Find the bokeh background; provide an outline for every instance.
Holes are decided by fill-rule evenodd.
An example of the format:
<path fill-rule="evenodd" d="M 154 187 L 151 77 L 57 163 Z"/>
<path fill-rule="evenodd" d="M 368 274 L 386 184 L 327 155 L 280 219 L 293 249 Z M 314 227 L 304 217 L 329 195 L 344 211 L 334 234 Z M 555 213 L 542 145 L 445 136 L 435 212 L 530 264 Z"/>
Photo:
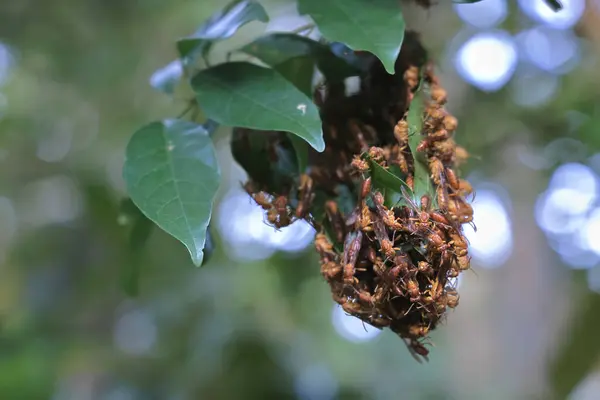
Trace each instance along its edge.
<path fill-rule="evenodd" d="M 395 334 L 366 327 L 334 306 L 311 244 L 314 232 L 301 222 L 277 232 L 263 223 L 262 213 L 240 189 L 245 174 L 231 159 L 226 128 L 215 136 L 224 177 L 211 228 L 216 248 L 208 264 L 194 269 L 183 246 L 159 230 L 154 230 L 143 252 L 132 257 L 128 243 L 128 220 L 119 209 L 126 194 L 121 174 L 126 143 L 136 128 L 153 120 L 176 115 L 185 107 L 185 94 L 171 99 L 148 85 L 153 72 L 175 58 L 174 40 L 187 34 L 226 2 L 218 1 L 21 0 L 0 2 L 0 399 L 107 400 L 170 399 L 545 399 L 549 398 L 600 399 L 600 0 L 563 0 L 564 10 L 555 14 L 540 0 L 486 0 L 474 5 L 454 5 L 443 0 L 429 11 L 405 6 L 407 25 L 419 30 L 435 58 L 450 99 L 448 108 L 460 119 L 457 140 L 475 156 L 462 171 L 478 190 L 474 204 L 477 233 L 468 230 L 474 266 L 460 281 L 461 304 L 434 335 L 430 363 L 418 365 Z M 290 29 L 304 24 L 291 1 L 263 1 L 273 20 L 267 25 L 252 22 L 221 47 L 221 54 L 250 41 L 265 30 Z M 140 272 L 138 297 L 127 296 L 122 285 L 135 270 Z"/>

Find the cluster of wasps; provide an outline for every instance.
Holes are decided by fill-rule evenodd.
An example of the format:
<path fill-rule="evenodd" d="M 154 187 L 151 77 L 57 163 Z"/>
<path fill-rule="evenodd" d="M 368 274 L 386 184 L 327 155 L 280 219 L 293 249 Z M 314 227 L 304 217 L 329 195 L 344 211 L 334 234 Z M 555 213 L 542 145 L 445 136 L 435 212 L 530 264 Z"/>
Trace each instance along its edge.
<path fill-rule="evenodd" d="M 458 177 L 455 169 L 469 157 L 465 149 L 456 145 L 453 136 L 458 124 L 456 118 L 444 109 L 448 98 L 415 35 L 407 34 L 402 51 L 396 63 L 396 75 L 388 75 L 375 58 L 368 72 L 361 80 L 360 91 L 347 96 L 342 86 L 332 84 L 315 89 L 314 102 L 320 107 L 326 148 L 323 153 L 311 152 L 308 170 L 296 178 L 293 189 L 285 194 L 256 190 L 259 185 L 251 178 L 245 189 L 266 212 L 268 222 L 278 229 L 298 219 L 305 219 L 316 228 L 315 248 L 320 256 L 321 273 L 330 286 L 333 299 L 348 313 L 377 328 L 389 328 L 403 339 L 416 359 L 428 358 L 428 335 L 442 320 L 448 308 L 453 309 L 460 303 L 454 279 L 471 267 L 467 240 L 463 234 L 462 224 L 473 223 L 473 210 L 467 199 L 474 192 L 468 182 Z M 389 205 L 373 171 L 375 165 L 386 170 L 396 168 L 406 185 L 396 189 L 401 198 L 393 205 Z M 419 130 L 412 132 L 407 116 L 418 89 L 425 97 Z M 424 167 L 432 190 L 417 198 L 414 193 L 417 163 Z M 418 138 L 418 145 L 411 147 L 414 138 Z"/>
<path fill-rule="evenodd" d="M 384 168 L 396 164 L 404 175 L 409 188 L 414 189 L 414 164 L 419 156 L 427 163 L 431 181 L 435 186 L 436 209 L 432 208 L 433 199 L 427 194 L 421 196 L 417 204 L 408 190 L 401 189 L 404 205 L 389 208 L 384 205 L 384 197 L 380 191 L 374 190 L 370 174 L 371 164 L 365 160 L 364 153 L 354 156 L 351 166 L 362 181 L 357 206 L 348 217 L 342 218 L 328 207 L 330 220 L 345 219 L 346 225 L 343 252 L 335 252 L 333 241 L 321 232 L 316 236 L 316 248 L 321 257 L 321 272 L 332 288 L 333 298 L 348 313 L 378 328 L 388 327 L 404 339 L 415 356 L 427 357 L 429 351 L 423 343 L 444 315 L 447 308 L 455 308 L 460 300 L 453 279 L 470 267 L 467 241 L 463 234 L 462 224 L 473 222 L 473 210 L 466 198 L 473 193 L 468 181 L 458 178 L 453 168 L 468 156 L 465 150 L 455 144 L 451 134 L 457 129 L 457 120 L 445 110 L 446 94 L 429 66 L 425 72 L 430 98 L 424 110 L 422 131 L 413 133 L 423 136 L 416 149 L 418 154 L 412 154 L 409 145 L 409 125 L 405 116 L 396 123 L 393 130 L 396 143 L 380 147 L 371 146 L 367 152 L 369 158 Z M 404 74 L 408 89 L 408 104 L 412 101 L 421 76 L 419 68 L 412 66 Z"/>

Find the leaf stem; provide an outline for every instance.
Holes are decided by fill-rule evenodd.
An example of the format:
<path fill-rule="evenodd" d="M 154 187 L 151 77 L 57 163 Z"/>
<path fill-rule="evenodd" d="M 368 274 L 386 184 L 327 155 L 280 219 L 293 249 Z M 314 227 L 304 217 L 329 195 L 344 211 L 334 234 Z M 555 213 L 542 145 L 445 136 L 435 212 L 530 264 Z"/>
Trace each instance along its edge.
<path fill-rule="evenodd" d="M 198 106 L 194 98 L 193 98 L 189 100 L 188 99 L 188 103 L 185 109 L 179 114 L 177 118 L 181 118 Z"/>
<path fill-rule="evenodd" d="M 305 31 L 308 31 L 307 35 L 310 34 L 315 27 L 315 24 L 313 23 L 309 23 L 304 25 L 303 25 L 291 31 L 290 32 L 290 33 L 299 34 Z"/>

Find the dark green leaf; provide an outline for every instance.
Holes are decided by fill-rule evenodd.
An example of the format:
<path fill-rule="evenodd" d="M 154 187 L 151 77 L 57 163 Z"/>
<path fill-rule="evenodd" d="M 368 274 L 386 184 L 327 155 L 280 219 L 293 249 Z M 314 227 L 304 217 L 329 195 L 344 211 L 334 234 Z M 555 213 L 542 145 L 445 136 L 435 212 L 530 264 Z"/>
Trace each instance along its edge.
<path fill-rule="evenodd" d="M 154 225 L 140 210 L 131 199 L 124 199 L 121 203 L 119 217 L 119 221 L 121 225 L 130 226 L 131 228 L 129 240 L 130 249 L 134 252 L 140 251 L 143 247 L 148 239 Z"/>
<path fill-rule="evenodd" d="M 323 208 L 318 210 L 319 212 L 318 216 L 314 214 L 315 218 L 323 224 L 323 231 L 336 250 L 341 253 L 344 248 L 344 243 L 337 240 L 336 232 L 325 212 L 324 205 L 326 200 L 331 199 L 329 196 L 317 190 L 314 204 L 319 204 Z M 338 195 L 333 200 L 338 204 L 340 212 L 347 217 L 356 209 L 357 203 L 357 197 L 345 184 L 338 184 L 335 189 Z"/>
<path fill-rule="evenodd" d="M 418 90 L 415 94 L 409 106 L 407 121 L 409 129 L 409 146 L 414 157 L 423 160 L 423 155 L 419 153 L 416 149 L 423 138 L 422 132 L 423 116 L 423 100 L 422 91 Z"/>
<path fill-rule="evenodd" d="M 335 201 L 338 205 L 340 212 L 345 215 L 349 215 L 355 208 L 357 204 L 357 196 L 354 194 L 352 192 L 347 185 L 339 184 L 335 189 L 338 194 L 335 199 Z"/>
<path fill-rule="evenodd" d="M 342 59 L 354 69 L 363 73 L 368 71 L 371 64 L 371 58 L 358 55 L 354 51 L 344 44 L 340 42 L 333 42 L 329 44 L 329 47 L 333 53 L 338 57 Z"/>
<path fill-rule="evenodd" d="M 394 74 L 394 66 L 404 38 L 405 24 L 398 0 L 379 0 L 375 1 L 355 0 L 298 0 L 298 9 L 300 14 L 307 14 L 311 16 L 319 28 L 324 37 L 331 41 L 335 41 L 344 43 L 354 50 L 370 51 L 381 60 L 388 73 Z"/>
<path fill-rule="evenodd" d="M 326 201 L 330 199 L 329 195 L 319 190 L 315 190 L 315 197 L 313 201 L 313 204 L 310 210 L 312 217 L 316 220 L 318 224 L 324 224 L 326 219 L 326 214 L 324 205 Z"/>
<path fill-rule="evenodd" d="M 305 173 L 308 165 L 308 146 L 307 142 L 301 139 L 297 136 L 292 134 L 288 134 L 288 137 L 294 148 L 297 160 L 298 172 L 301 174 Z"/>
<path fill-rule="evenodd" d="M 117 220 L 120 225 L 129 227 L 133 225 L 138 217 L 141 215 L 143 215 L 139 209 L 131 199 L 126 198 L 121 201 L 119 209 L 119 214 Z"/>
<path fill-rule="evenodd" d="M 214 41 L 226 39 L 234 35 L 239 28 L 248 23 L 257 20 L 263 22 L 268 22 L 269 18 L 263 7 L 257 1 L 240 0 L 236 0 L 227 5 L 224 9 L 214 14 L 192 35 L 177 41 L 177 48 L 184 65 L 193 64 L 199 56 L 205 56 L 208 52 Z"/>
<path fill-rule="evenodd" d="M 409 128 L 409 146 L 415 160 L 414 183 L 413 200 L 416 204 L 420 204 L 420 198 L 424 195 L 428 195 L 432 200 L 436 198 L 434 190 L 430 180 L 429 171 L 422 154 L 417 153 L 417 147 L 422 139 L 423 107 L 423 99 L 422 90 L 418 90 L 415 94 L 410 106 L 407 117 L 407 121 Z"/>
<path fill-rule="evenodd" d="M 154 227 L 154 223 L 145 216 L 133 202 L 131 199 L 126 199 L 121 202 L 120 211 L 118 219 L 121 225 L 129 227 L 129 250 L 127 254 L 127 259 L 123 264 L 121 270 L 121 285 L 126 293 L 130 296 L 137 296 L 139 293 L 139 287 L 140 271 L 142 263 L 141 256 L 142 250 L 150 236 Z"/>
<path fill-rule="evenodd" d="M 218 40 L 223 40 L 233 36 L 238 29 L 247 23 L 256 20 L 267 23 L 268 17 L 263 7 L 254 1 L 247 1 L 235 0 L 222 10 L 214 14 L 192 35 L 177 41 L 177 46 L 180 58 L 155 71 L 150 79 L 151 86 L 164 93 L 172 94 L 184 75 L 184 66 L 193 65 L 198 57 L 206 57 L 213 43 Z"/>
<path fill-rule="evenodd" d="M 384 187 L 397 193 L 401 193 L 402 187 L 409 191 L 411 190 L 408 185 L 400 178 L 381 166 L 377 163 L 370 159 L 369 160 L 370 168 L 370 172 L 372 180 L 377 183 Z"/>
<path fill-rule="evenodd" d="M 600 358 L 600 343 L 597 339 L 600 335 L 600 320 L 597 313 L 600 308 L 600 295 L 593 293 L 589 293 L 581 299 L 578 306 L 574 308 L 576 312 L 573 323 L 570 324 L 569 333 L 566 337 L 565 341 L 559 348 L 560 350 L 550 367 L 550 376 L 557 398 L 566 399 L 573 390 L 597 365 Z"/>
<path fill-rule="evenodd" d="M 424 164 L 420 162 L 416 162 L 415 164 L 414 193 L 413 201 L 418 204 L 420 204 L 420 198 L 424 195 L 428 195 L 432 199 L 436 199 L 436 194 L 429 178 L 429 170 Z"/>
<path fill-rule="evenodd" d="M 343 243 L 338 242 L 336 236 L 335 231 L 330 222 L 326 217 L 323 221 L 323 231 L 329 241 L 329 242 L 333 244 L 333 247 L 337 252 L 342 253 L 343 251 Z"/>
<path fill-rule="evenodd" d="M 177 85 L 180 81 L 183 75 L 183 69 L 180 60 L 175 60 L 167 65 L 155 71 L 150 78 L 150 85 L 159 91 L 169 94 L 173 94 Z"/>
<path fill-rule="evenodd" d="M 137 258 L 132 256 L 125 262 L 121 269 L 120 281 L 122 289 L 128 296 L 133 297 L 137 297 L 139 294 L 139 288 L 140 274 L 141 264 Z"/>
<path fill-rule="evenodd" d="M 322 152 L 325 147 L 320 116 L 317 108 L 308 97 L 274 70 L 257 66 L 246 62 L 231 62 L 201 71 L 192 79 L 192 87 L 196 93 L 198 102 L 208 117 L 223 125 L 243 127 L 260 130 L 283 131 L 294 133 L 308 142 L 315 150 Z"/>
<path fill-rule="evenodd" d="M 154 227 L 154 223 L 146 217 L 144 215 L 140 215 L 135 222 L 131 231 L 129 242 L 130 247 L 133 252 L 137 252 L 141 251 L 149 238 L 151 234 Z"/>
<path fill-rule="evenodd" d="M 220 181 L 220 172 L 213 146 L 208 134 L 202 126 L 181 120 L 166 120 L 146 125 L 135 133 L 127 146 L 124 170 L 124 176 L 131 199 L 147 217 L 186 246 L 194 262 L 198 267 L 202 263 L 207 227 L 211 217 L 213 203 Z"/>
<path fill-rule="evenodd" d="M 321 225 L 323 233 L 328 237 L 329 241 L 333 244 L 335 249 L 339 252 L 343 252 L 343 243 L 337 241 L 335 231 L 332 226 L 325 210 L 325 204 L 327 200 L 331 200 L 330 194 L 324 192 L 316 189 L 313 204 L 311 208 L 311 214 L 317 223 Z M 340 184 L 335 187 L 337 195 L 332 199 L 338 204 L 340 212 L 346 216 L 348 216 L 355 210 L 357 203 L 357 197 L 345 184 Z"/>
<path fill-rule="evenodd" d="M 263 135 L 258 132 L 250 132 L 246 129 L 237 128 L 233 130 L 231 141 L 231 149 L 233 157 L 238 164 L 244 169 L 252 180 L 260 182 L 265 177 L 271 177 L 271 167 L 268 147 L 269 145 L 267 135 Z"/>
<path fill-rule="evenodd" d="M 312 96 L 312 84 L 314 73 L 314 62 L 308 57 L 302 56 L 291 58 L 279 64 L 274 65 L 271 67 L 278 72 L 309 98 Z"/>
<path fill-rule="evenodd" d="M 359 70 L 344 60 L 333 53 L 330 47 L 311 39 L 294 34 L 288 33 L 271 33 L 260 38 L 245 46 L 239 50 L 255 57 L 275 69 L 279 70 L 276 66 L 280 65 L 288 60 L 300 57 L 310 59 L 312 67 L 317 66 L 322 73 L 329 81 L 342 80 L 351 76 L 355 76 L 359 74 Z M 280 71 L 288 80 L 289 76 Z"/>
<path fill-rule="evenodd" d="M 237 163 L 246 171 L 252 180 L 264 186 L 264 190 L 274 193 L 283 193 L 289 189 L 298 173 L 297 155 L 292 143 L 287 137 L 296 136 L 282 132 L 258 131 L 238 128 L 233 131 L 231 143 L 232 154 Z M 298 138 L 302 143 L 307 144 L 302 139 Z"/>
<path fill-rule="evenodd" d="M 137 296 L 139 293 L 139 286 L 140 274 L 142 263 L 141 256 L 141 252 L 145 244 L 149 238 L 155 225 L 154 223 L 143 215 L 141 215 L 136 221 L 131 229 L 129 242 L 131 250 L 127 261 L 121 271 L 121 280 L 123 288 L 128 295 L 133 296 Z"/>
<path fill-rule="evenodd" d="M 389 170 L 384 168 L 370 158 L 366 157 L 370 165 L 370 174 L 372 181 L 376 188 L 380 190 L 384 196 L 386 205 L 389 206 L 398 205 L 402 199 L 402 187 L 408 194 L 412 193 L 412 191 L 406 182 Z"/>

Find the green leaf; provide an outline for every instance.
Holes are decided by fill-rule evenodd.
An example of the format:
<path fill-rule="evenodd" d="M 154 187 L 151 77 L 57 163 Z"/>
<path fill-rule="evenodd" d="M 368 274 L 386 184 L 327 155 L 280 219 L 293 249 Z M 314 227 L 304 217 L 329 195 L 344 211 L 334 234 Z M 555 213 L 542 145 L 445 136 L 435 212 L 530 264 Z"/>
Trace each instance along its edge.
<path fill-rule="evenodd" d="M 359 75 L 368 71 L 371 64 L 369 57 L 361 56 L 357 54 L 351 49 L 343 43 L 339 42 L 333 42 L 328 46 L 331 50 L 333 54 L 342 59 L 355 70 L 359 71 Z"/>
<path fill-rule="evenodd" d="M 150 237 L 155 225 L 151 220 L 141 214 L 136 220 L 131 230 L 129 239 L 130 251 L 128 259 L 121 271 L 121 283 L 124 290 L 129 296 L 137 296 L 139 293 L 139 286 L 141 267 L 142 267 L 141 252 L 145 244 Z"/>
<path fill-rule="evenodd" d="M 340 212 L 345 215 L 348 215 L 353 212 L 357 205 L 357 197 L 350 189 L 347 185 L 343 184 L 338 184 L 335 188 L 337 195 L 334 200 L 338 205 Z"/>
<path fill-rule="evenodd" d="M 384 168 L 380 165 L 372 160 L 370 157 L 366 156 L 370 166 L 370 174 L 373 184 L 380 190 L 384 191 L 385 202 L 387 206 L 398 205 L 402 199 L 402 187 L 409 193 L 412 193 L 412 191 L 406 182 L 389 170 Z"/>
<path fill-rule="evenodd" d="M 133 252 L 138 252 L 142 250 L 150 236 L 152 232 L 154 227 L 154 223 L 144 215 L 140 215 L 134 224 L 130 234 L 129 243 L 130 247 Z"/>
<path fill-rule="evenodd" d="M 410 104 L 407 116 L 407 120 L 409 131 L 409 146 L 414 157 L 423 159 L 423 157 L 416 149 L 423 138 L 422 132 L 423 116 L 423 100 L 422 91 L 418 90 L 414 95 L 413 99 Z"/>
<path fill-rule="evenodd" d="M 139 294 L 139 289 L 140 273 L 142 265 L 142 251 L 151 234 L 154 229 L 154 223 L 147 218 L 134 203 L 131 199 L 125 199 L 121 203 L 118 220 L 119 224 L 129 228 L 129 250 L 126 254 L 126 258 L 122 263 L 120 271 L 120 278 L 122 290 L 128 295 L 134 297 Z"/>
<path fill-rule="evenodd" d="M 273 193 L 284 193 L 298 175 L 299 167 L 297 161 L 297 154 L 289 137 L 294 135 L 283 132 L 259 131 L 237 128 L 233 132 L 231 143 L 231 151 L 235 160 L 248 174 L 253 181 L 265 186 L 264 190 Z M 306 144 L 304 140 L 297 138 L 299 142 Z"/>
<path fill-rule="evenodd" d="M 288 134 L 288 137 L 294 148 L 296 156 L 299 174 L 305 173 L 308 165 L 308 147 L 307 142 L 301 139 L 297 136 L 292 134 Z"/>
<path fill-rule="evenodd" d="M 324 37 L 331 41 L 335 41 L 344 43 L 353 50 L 369 51 L 380 59 L 388 73 L 394 74 L 394 65 L 399 54 L 404 37 L 405 24 L 399 0 L 379 0 L 375 1 L 357 0 L 298 0 L 298 10 L 300 14 L 307 14 L 312 17 Z"/>
<path fill-rule="evenodd" d="M 132 226 L 140 215 L 143 215 L 137 206 L 133 202 L 130 198 L 126 198 L 121 201 L 119 208 L 119 213 L 117 219 L 118 224 L 122 226 L 128 227 Z"/>
<path fill-rule="evenodd" d="M 314 64 L 310 58 L 305 56 L 299 56 L 286 60 L 279 64 L 273 65 L 272 68 L 278 72 L 309 98 L 312 96 L 312 84 L 314 73 Z"/>
<path fill-rule="evenodd" d="M 431 183 L 429 176 L 429 171 L 427 167 L 422 163 L 417 161 L 415 164 L 415 174 L 414 183 L 413 200 L 416 204 L 420 204 L 420 200 L 423 195 L 427 195 L 435 201 L 436 197 L 436 194 Z"/>
<path fill-rule="evenodd" d="M 233 157 L 238 164 L 244 169 L 252 180 L 260 182 L 265 177 L 271 177 L 271 170 L 269 152 L 269 145 L 267 135 L 263 135 L 258 132 L 249 132 L 247 129 L 235 128 L 232 133 L 230 146 Z"/>
<path fill-rule="evenodd" d="M 423 138 L 422 133 L 424 99 L 422 93 L 424 91 L 420 90 L 415 93 L 413 100 L 410 104 L 407 117 L 407 121 L 409 128 L 409 146 L 415 161 L 413 201 L 417 204 L 420 204 L 420 199 L 423 195 L 427 195 L 431 198 L 436 199 L 435 192 L 431 183 L 429 170 L 422 155 L 416 149 L 420 142 Z"/>
<path fill-rule="evenodd" d="M 123 174 L 132 200 L 145 216 L 154 222 L 162 229 L 183 243 L 187 248 L 195 265 L 202 265 L 207 226 L 211 217 L 213 202 L 220 183 L 220 171 L 211 139 L 206 131 L 202 126 L 182 120 L 165 120 L 148 124 L 135 132 L 127 147 Z"/>
<path fill-rule="evenodd" d="M 195 63 L 198 57 L 206 57 L 214 42 L 218 40 L 223 40 L 233 36 L 238 29 L 250 22 L 256 20 L 263 22 L 268 22 L 268 17 L 263 7 L 258 2 L 235 0 L 228 5 L 222 10 L 214 14 L 191 36 L 178 40 L 176 44 L 180 58 L 155 71 L 150 78 L 150 85 L 159 91 L 172 95 L 184 74 L 184 68 Z"/>
<path fill-rule="evenodd" d="M 298 58 L 304 58 L 309 59 L 312 67 L 317 66 L 326 78 L 330 81 L 340 81 L 348 77 L 358 75 L 360 71 L 345 60 L 335 55 L 330 47 L 309 38 L 289 33 L 272 33 L 259 38 L 239 50 L 244 52 L 258 59 L 277 70 L 289 80 L 289 76 L 280 71 L 277 67 L 288 60 Z"/>
<path fill-rule="evenodd" d="M 192 80 L 192 87 L 196 93 L 198 102 L 208 117 L 223 125 L 242 127 L 261 130 L 284 131 L 293 133 L 307 141 L 317 152 L 322 152 L 325 147 L 320 116 L 317 108 L 308 97 L 274 70 L 257 66 L 246 62 L 231 62 L 200 71 Z"/>
<path fill-rule="evenodd" d="M 226 39 L 233 36 L 239 28 L 248 23 L 253 21 L 268 22 L 269 18 L 265 10 L 257 1 L 237 0 L 230 3 L 222 10 L 214 14 L 190 36 L 177 41 L 177 48 L 184 65 L 189 65 L 194 63 L 199 56 L 206 56 L 214 41 Z"/>
<path fill-rule="evenodd" d="M 129 233 L 129 251 L 127 255 L 127 261 L 123 263 L 121 270 L 121 285 L 126 293 L 130 296 L 137 296 L 139 293 L 139 284 L 141 265 L 141 253 L 154 228 L 154 223 L 145 216 L 133 202 L 131 199 L 126 199 L 121 202 L 120 211 L 118 221 L 123 225 L 131 227 Z"/>
<path fill-rule="evenodd" d="M 180 60 L 175 60 L 167 65 L 155 71 L 150 78 L 150 85 L 158 91 L 168 94 L 173 94 L 177 85 L 180 82 L 183 75 L 183 68 Z"/>
<path fill-rule="evenodd" d="M 372 180 L 377 183 L 384 187 L 397 193 L 401 193 L 402 187 L 409 191 L 411 190 L 407 183 L 400 178 L 369 158 L 368 160 L 370 165 L 370 172 Z"/>

